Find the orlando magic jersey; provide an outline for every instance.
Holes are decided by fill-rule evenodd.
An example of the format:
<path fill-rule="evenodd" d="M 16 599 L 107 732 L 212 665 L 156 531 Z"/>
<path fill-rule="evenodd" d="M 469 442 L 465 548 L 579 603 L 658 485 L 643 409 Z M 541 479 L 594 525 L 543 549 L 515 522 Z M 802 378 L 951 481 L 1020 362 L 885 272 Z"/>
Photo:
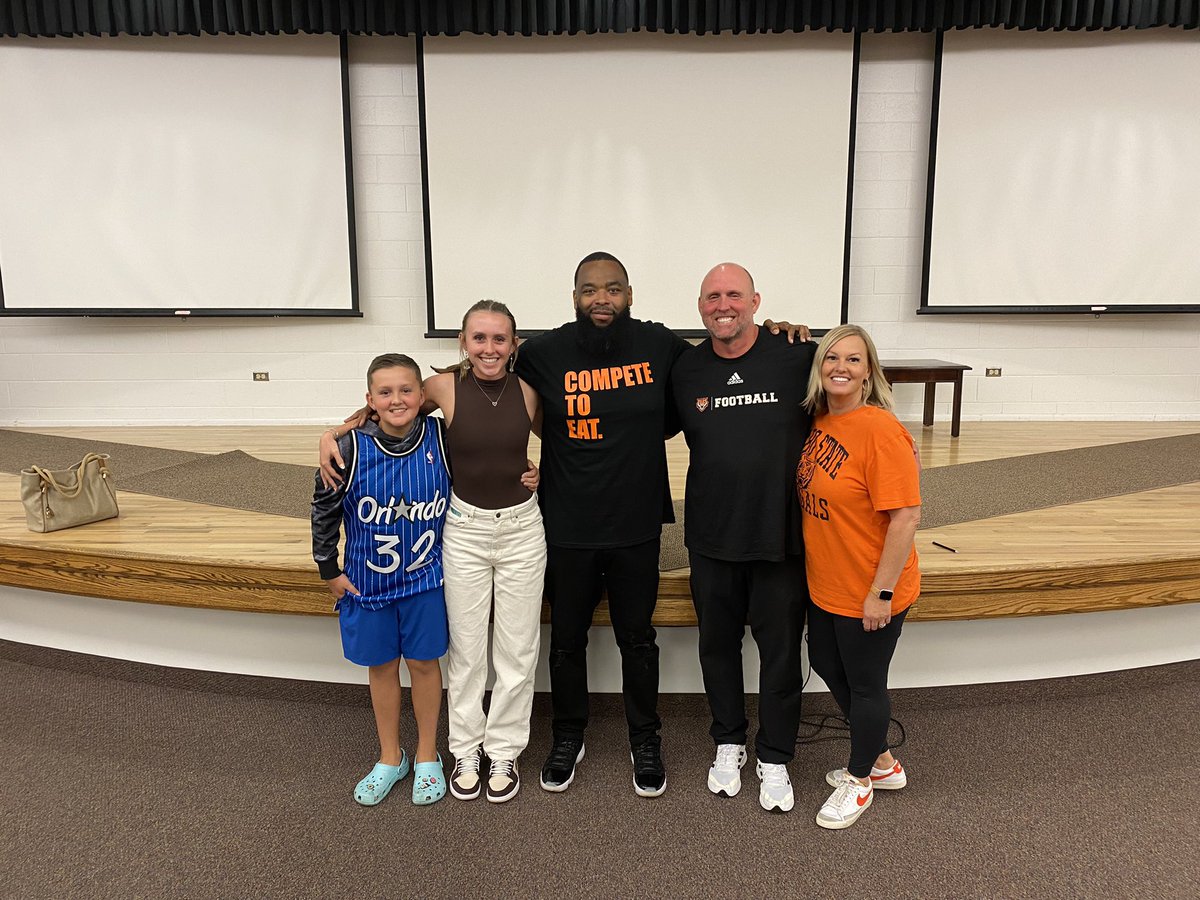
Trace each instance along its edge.
<path fill-rule="evenodd" d="M 343 501 L 343 518 L 346 535 L 343 570 L 362 595 L 354 600 L 367 608 L 380 609 L 398 600 L 443 586 L 442 534 L 451 483 L 444 449 L 441 419 L 421 417 L 413 425 L 424 430 L 418 442 L 405 453 L 388 452 L 373 436 L 355 432 L 356 452 Z"/>

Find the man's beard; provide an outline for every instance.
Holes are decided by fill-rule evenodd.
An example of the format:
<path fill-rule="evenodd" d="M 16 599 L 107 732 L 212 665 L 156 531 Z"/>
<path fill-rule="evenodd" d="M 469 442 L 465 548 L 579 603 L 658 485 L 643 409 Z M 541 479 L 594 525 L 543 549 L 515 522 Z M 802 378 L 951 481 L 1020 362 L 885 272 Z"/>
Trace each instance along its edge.
<path fill-rule="evenodd" d="M 607 356 L 624 346 L 628 335 L 632 319 L 629 307 L 624 307 L 613 319 L 607 327 L 598 327 L 584 311 L 576 309 L 577 327 L 577 342 L 581 349 L 592 355 Z"/>

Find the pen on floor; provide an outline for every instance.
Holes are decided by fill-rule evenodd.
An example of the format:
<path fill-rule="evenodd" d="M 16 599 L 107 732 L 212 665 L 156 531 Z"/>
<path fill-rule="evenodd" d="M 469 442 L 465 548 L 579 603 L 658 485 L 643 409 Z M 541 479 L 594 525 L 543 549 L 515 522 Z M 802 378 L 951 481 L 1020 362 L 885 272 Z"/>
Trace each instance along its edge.
<path fill-rule="evenodd" d="M 943 544 L 936 541 L 930 541 L 935 546 L 953 553 L 957 553 L 956 549 Z"/>

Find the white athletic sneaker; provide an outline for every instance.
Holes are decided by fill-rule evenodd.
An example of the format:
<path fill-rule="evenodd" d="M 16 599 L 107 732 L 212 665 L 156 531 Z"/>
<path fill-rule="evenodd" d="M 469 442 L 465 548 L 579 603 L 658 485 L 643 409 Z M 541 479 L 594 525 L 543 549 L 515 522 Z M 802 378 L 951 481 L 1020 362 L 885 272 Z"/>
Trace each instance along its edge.
<path fill-rule="evenodd" d="M 870 780 L 874 789 L 893 790 L 899 790 L 905 787 L 907 783 L 906 772 L 897 760 L 893 767 L 882 769 L 872 766 L 870 774 Z M 829 785 L 835 787 L 840 785 L 847 770 L 842 768 L 827 772 L 826 780 Z"/>
<path fill-rule="evenodd" d="M 794 804 L 794 795 L 785 764 L 774 764 L 758 762 L 756 768 L 758 776 L 761 781 L 759 798 L 760 806 L 766 810 L 786 813 L 792 809 Z"/>
<path fill-rule="evenodd" d="M 739 793 L 741 786 L 741 778 L 740 771 L 747 761 L 746 745 L 734 744 L 721 744 L 717 746 L 715 759 L 708 772 L 708 788 L 714 794 L 732 797 Z"/>
<path fill-rule="evenodd" d="M 869 785 L 864 787 L 852 776 L 846 773 L 838 786 L 818 812 L 816 822 L 819 826 L 829 829 L 842 829 L 851 826 L 871 804 L 873 800 L 873 788 Z"/>

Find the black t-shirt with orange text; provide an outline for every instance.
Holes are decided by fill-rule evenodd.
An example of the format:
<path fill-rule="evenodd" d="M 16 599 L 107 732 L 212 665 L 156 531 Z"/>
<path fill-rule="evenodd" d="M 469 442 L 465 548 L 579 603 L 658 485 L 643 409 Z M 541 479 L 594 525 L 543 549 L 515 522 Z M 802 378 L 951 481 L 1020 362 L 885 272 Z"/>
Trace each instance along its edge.
<path fill-rule="evenodd" d="M 674 521 L 668 482 L 664 441 L 667 425 L 668 375 L 676 359 L 691 345 L 661 324 L 632 319 L 623 345 L 607 355 L 588 354 L 577 341 L 577 324 L 572 322 L 521 343 L 516 372 L 542 396 L 543 410 L 540 496 L 548 543 L 565 548 L 598 549 L 635 545 L 659 537 L 662 523 Z"/>

